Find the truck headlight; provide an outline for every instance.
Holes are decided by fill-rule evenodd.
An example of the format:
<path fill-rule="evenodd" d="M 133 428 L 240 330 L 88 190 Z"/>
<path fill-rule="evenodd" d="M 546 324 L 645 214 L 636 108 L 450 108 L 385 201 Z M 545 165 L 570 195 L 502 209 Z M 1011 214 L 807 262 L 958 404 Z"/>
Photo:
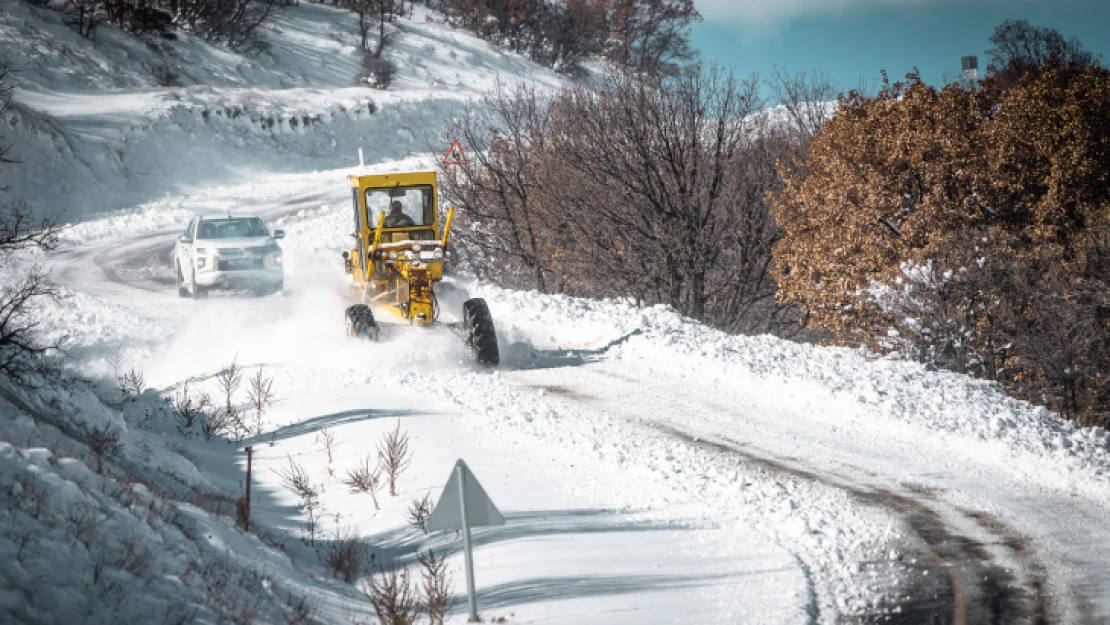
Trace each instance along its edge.
<path fill-rule="evenodd" d="M 280 266 L 283 262 L 283 255 L 279 253 L 274 255 L 274 262 Z"/>
<path fill-rule="evenodd" d="M 421 250 L 421 245 L 419 244 L 414 244 L 412 248 L 413 252 L 419 253 Z"/>
<path fill-rule="evenodd" d="M 204 268 L 206 265 L 206 259 L 204 258 L 198 258 L 197 257 L 196 262 L 198 268 Z"/>
<path fill-rule="evenodd" d="M 390 252 L 389 253 L 389 259 L 392 260 L 396 260 L 397 256 L 397 253 L 392 251 Z"/>
<path fill-rule="evenodd" d="M 433 254 L 433 257 L 437 260 L 443 259 L 444 253 L 442 249 L 443 248 L 436 248 Z"/>

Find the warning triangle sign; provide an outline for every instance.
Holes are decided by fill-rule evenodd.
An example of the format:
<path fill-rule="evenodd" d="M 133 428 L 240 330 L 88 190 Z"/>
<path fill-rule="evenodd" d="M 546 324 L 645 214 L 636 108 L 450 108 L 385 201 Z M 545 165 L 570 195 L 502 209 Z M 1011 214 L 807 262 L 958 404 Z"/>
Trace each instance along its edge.
<path fill-rule="evenodd" d="M 463 530 L 462 500 L 465 499 L 466 520 L 469 527 L 503 525 L 505 521 L 502 515 L 493 503 L 467 465 L 460 459 L 456 464 L 436 506 L 426 522 L 427 531 L 450 530 Z"/>
<path fill-rule="evenodd" d="M 452 142 L 448 152 L 444 155 L 443 164 L 449 166 L 457 166 L 459 165 L 466 166 L 467 162 L 461 146 L 457 139 Z"/>

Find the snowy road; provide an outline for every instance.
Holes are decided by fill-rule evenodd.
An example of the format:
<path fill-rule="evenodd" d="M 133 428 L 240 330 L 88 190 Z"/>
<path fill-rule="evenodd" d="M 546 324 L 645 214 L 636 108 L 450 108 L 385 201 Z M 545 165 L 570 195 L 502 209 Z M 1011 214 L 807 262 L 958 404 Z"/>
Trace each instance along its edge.
<path fill-rule="evenodd" d="M 992 391 L 981 384 L 840 350 L 793 346 L 771 339 L 729 338 L 681 320 L 668 311 L 484 289 L 500 329 L 505 364 L 496 374 L 470 368 L 460 347 L 449 336 L 407 337 L 387 345 L 355 344 L 342 338 L 343 276 L 338 260 L 348 229 L 342 172 L 324 172 L 280 185 L 272 181 L 178 198 L 173 226 L 159 210 L 129 220 L 115 216 L 74 229 L 70 246 L 49 260 L 54 276 L 67 287 L 143 320 L 127 336 L 152 382 L 164 389 L 207 378 L 231 357 L 276 371 L 283 399 L 273 417 L 278 444 L 259 455 L 265 521 L 295 533 L 300 523 L 271 471 L 293 457 L 325 470 L 314 438 L 321 428 L 332 427 L 344 447 L 340 462 L 354 462 L 386 428 L 402 418 L 420 456 L 404 494 L 437 493 L 456 457 L 465 457 L 510 518 L 508 526 L 479 534 L 479 602 L 525 622 L 707 622 L 1110 623 L 1110 530 L 1105 445 L 1081 457 L 1071 444 L 1038 456 L 1021 445 L 1039 431 L 1015 415 L 992 426 L 1018 434 L 990 437 L 932 425 L 951 413 L 985 420 Z M 271 220 L 286 218 L 287 296 L 179 301 L 167 255 L 190 209 L 249 205 Z M 326 532 L 351 523 L 402 553 L 424 539 L 397 539 L 405 503 L 390 502 L 376 515 L 337 485 L 325 496 Z M 84 353 L 95 363 L 95 333 L 90 331 Z M 1063 436 L 1049 427 L 1044 439 Z"/>

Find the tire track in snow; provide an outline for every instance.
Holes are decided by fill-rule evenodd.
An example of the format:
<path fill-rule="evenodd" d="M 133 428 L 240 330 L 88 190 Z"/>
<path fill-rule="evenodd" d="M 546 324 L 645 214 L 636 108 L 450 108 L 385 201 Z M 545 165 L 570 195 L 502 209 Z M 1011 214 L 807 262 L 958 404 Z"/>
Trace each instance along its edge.
<path fill-rule="evenodd" d="M 532 388 L 543 388 L 561 400 L 583 404 L 631 424 L 651 427 L 667 436 L 712 454 L 737 457 L 775 477 L 793 478 L 843 492 L 857 502 L 898 519 L 913 539 L 902 548 L 911 552 L 895 561 L 863 562 L 858 575 L 860 584 L 866 583 L 866 574 L 876 572 L 911 583 L 909 592 L 895 592 L 872 611 L 838 617 L 841 623 L 940 623 L 956 625 L 1030 623 L 1038 625 L 1061 622 L 1053 613 L 1044 566 L 1038 562 L 1029 540 L 997 518 L 956 508 L 925 489 L 901 484 L 888 477 L 845 465 L 845 471 L 816 468 L 796 458 L 773 453 L 732 439 L 695 432 L 680 424 L 647 418 L 626 398 L 617 405 L 589 394 L 591 388 L 608 388 L 610 397 L 625 397 L 618 389 L 621 382 L 636 385 L 636 394 L 654 397 L 648 402 L 656 407 L 675 404 L 676 398 L 653 391 L 643 382 L 607 371 L 589 371 L 588 367 L 576 367 L 573 376 L 559 375 L 541 385 L 527 384 Z M 693 403 L 688 395 L 677 405 L 693 423 L 701 423 L 696 413 L 720 410 L 712 401 Z M 588 372 L 602 375 L 604 384 L 584 384 L 580 376 Z M 990 552 L 1000 546 L 1006 551 L 1000 555 Z M 1006 567 L 1016 563 L 1016 573 Z"/>

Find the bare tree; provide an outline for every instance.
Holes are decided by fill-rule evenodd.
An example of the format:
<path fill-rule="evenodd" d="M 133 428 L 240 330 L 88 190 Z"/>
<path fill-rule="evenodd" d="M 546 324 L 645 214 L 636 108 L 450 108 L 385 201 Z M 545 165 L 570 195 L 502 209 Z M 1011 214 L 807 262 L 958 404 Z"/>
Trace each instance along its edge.
<path fill-rule="evenodd" d="M 989 41 L 995 46 L 987 52 L 992 57 L 986 71 L 988 78 L 1002 88 L 1009 88 L 1017 84 L 1021 77 L 1030 72 L 1039 72 L 1044 65 L 1053 64 L 1075 69 L 1097 66 L 1101 59 L 1099 55 L 1085 49 L 1076 37 L 1068 39 L 1055 29 L 1035 26 L 1026 20 L 1005 19 L 992 33 Z"/>
<path fill-rule="evenodd" d="M 61 350 L 65 337 L 47 341 L 39 333 L 42 316 L 38 314 L 38 305 L 45 300 L 58 299 L 62 293 L 51 281 L 47 272 L 39 267 L 33 267 L 20 278 L 7 283 L 0 290 L 0 374 L 20 382 L 27 382 L 26 375 L 35 370 L 44 356 Z M 56 247 L 58 234 L 57 217 L 38 220 L 25 204 L 0 202 L 0 267 L 12 261 L 12 255 L 31 249 L 50 251 Z M 0 61 L 0 117 L 8 110 L 13 90 L 12 71 L 6 63 Z M 17 166 L 20 160 L 12 154 L 12 143 L 4 136 L 0 141 L 0 167 Z"/>
<path fill-rule="evenodd" d="M 834 113 L 840 89 L 829 75 L 818 71 L 803 71 L 792 73 L 776 65 L 768 81 L 774 97 L 785 111 L 796 135 L 804 144 L 813 137 L 819 129 Z"/>
<path fill-rule="evenodd" d="M 356 468 L 348 471 L 348 477 L 343 482 L 354 492 L 361 492 L 370 494 L 376 511 L 380 510 L 376 494 L 381 487 L 381 480 L 383 468 L 379 458 L 371 467 L 371 457 L 367 456 Z"/>
<path fill-rule="evenodd" d="M 451 585 L 451 577 L 447 567 L 445 557 L 438 557 L 431 548 L 426 553 L 418 552 L 416 556 L 417 561 L 421 568 L 422 586 L 424 601 L 423 607 L 429 621 L 430 625 L 443 625 L 447 613 L 453 601 L 453 595 Z"/>
<path fill-rule="evenodd" d="M 407 469 L 411 463 L 412 455 L 409 449 L 409 442 L 407 433 L 402 433 L 400 429 L 400 420 L 398 420 L 397 427 L 392 431 L 386 433 L 378 446 L 379 459 L 388 481 L 389 491 L 390 496 L 396 496 L 396 482 L 401 473 Z"/>
<path fill-rule="evenodd" d="M 546 292 L 550 290 L 549 277 L 554 270 L 549 261 L 551 255 L 545 247 L 555 227 L 547 211 L 540 209 L 544 170 L 549 149 L 550 121 L 549 105 L 532 85 L 520 84 L 510 89 L 498 82 L 493 90 L 485 95 L 479 108 L 470 110 L 457 121 L 449 132 L 465 145 L 470 159 L 456 170 L 443 164 L 439 165 L 442 194 L 460 210 L 460 224 L 455 236 L 478 262 L 471 264 L 480 275 L 490 273 L 499 283 Z"/>

